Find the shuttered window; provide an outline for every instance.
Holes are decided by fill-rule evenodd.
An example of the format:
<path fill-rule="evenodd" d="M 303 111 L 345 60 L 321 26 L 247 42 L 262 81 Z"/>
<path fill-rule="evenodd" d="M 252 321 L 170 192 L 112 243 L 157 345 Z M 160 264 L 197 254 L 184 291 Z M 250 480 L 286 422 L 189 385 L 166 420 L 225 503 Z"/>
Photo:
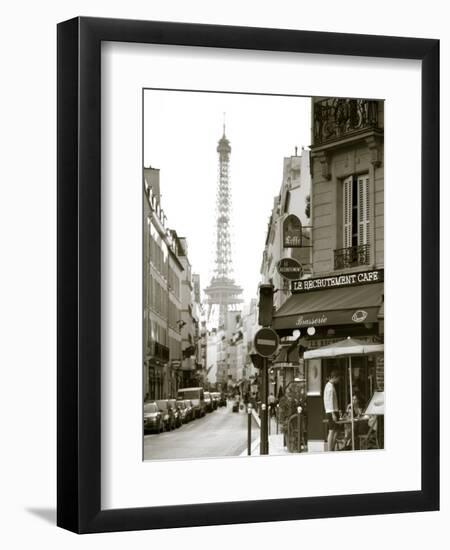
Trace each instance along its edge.
<path fill-rule="evenodd" d="M 358 245 L 368 244 L 369 242 L 369 196 L 369 179 L 368 175 L 362 175 L 357 177 L 358 195 Z"/>
<path fill-rule="evenodd" d="M 352 207 L 353 185 L 353 175 L 344 180 L 343 185 L 343 203 L 344 207 L 343 214 L 344 217 L 343 222 L 343 244 L 344 248 L 352 247 Z"/>
<path fill-rule="evenodd" d="M 370 230 L 369 201 L 369 176 L 366 174 L 356 176 L 349 176 L 343 182 L 343 247 L 346 248 L 359 245 L 369 244 Z"/>

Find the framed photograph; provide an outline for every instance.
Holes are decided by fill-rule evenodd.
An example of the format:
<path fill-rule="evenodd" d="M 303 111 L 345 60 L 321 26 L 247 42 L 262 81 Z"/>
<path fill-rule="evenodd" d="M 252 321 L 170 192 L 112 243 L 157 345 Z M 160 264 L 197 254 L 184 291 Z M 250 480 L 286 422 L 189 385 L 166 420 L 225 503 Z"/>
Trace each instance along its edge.
<path fill-rule="evenodd" d="M 80 533 L 162 528 L 435 510 L 439 508 L 439 40 L 81 17 L 58 24 L 58 526 Z"/>

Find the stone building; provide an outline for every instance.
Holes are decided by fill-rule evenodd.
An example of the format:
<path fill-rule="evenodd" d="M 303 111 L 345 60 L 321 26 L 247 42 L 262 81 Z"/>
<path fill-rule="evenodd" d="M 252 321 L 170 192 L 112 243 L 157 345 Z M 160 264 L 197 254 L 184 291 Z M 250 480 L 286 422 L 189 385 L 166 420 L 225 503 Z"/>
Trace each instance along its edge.
<path fill-rule="evenodd" d="M 311 185 L 310 162 L 310 151 L 303 147 L 299 156 L 296 148 L 295 155 L 283 159 L 283 174 L 279 194 L 274 198 L 271 215 L 269 220 L 261 267 L 261 278 L 263 283 L 272 283 L 276 291 L 274 295 L 274 309 L 279 310 L 291 294 L 289 281 L 279 273 L 278 264 L 283 259 L 290 259 L 295 260 L 299 269 L 298 277 L 309 276 L 312 272 L 310 216 L 310 201 Z M 299 375 L 299 353 L 287 354 L 293 344 L 287 334 L 282 340 L 280 352 L 273 365 L 270 387 L 270 393 L 281 396 L 288 383 Z M 297 223 L 297 233 L 294 237 L 290 237 L 287 229 L 293 218 Z"/>
<path fill-rule="evenodd" d="M 150 167 L 144 169 L 144 206 L 143 210 L 144 220 L 143 247 L 143 315 L 144 319 L 143 344 L 144 374 L 143 379 L 144 399 L 157 399 L 175 396 L 180 381 L 181 349 L 180 317 L 181 313 L 181 280 L 184 269 L 180 259 L 181 245 L 178 238 L 167 226 L 167 219 L 161 206 L 160 179 L 160 170 Z"/>
<path fill-rule="evenodd" d="M 268 225 L 261 267 L 262 283 L 271 282 L 278 291 L 274 296 L 274 308 L 279 308 L 290 294 L 288 282 L 278 273 L 277 264 L 283 258 L 292 258 L 299 262 L 304 273 L 309 273 L 311 269 L 311 263 L 309 243 L 309 227 L 310 223 L 308 208 L 311 184 L 310 177 L 310 161 L 309 150 L 302 148 L 301 154 L 297 155 L 297 147 L 294 156 L 284 158 L 283 165 L 283 175 L 279 193 L 274 199 L 271 213 Z M 299 231 L 302 237 L 302 246 L 286 247 L 286 225 L 293 216 L 300 222 Z"/>
<path fill-rule="evenodd" d="M 384 105 L 383 101 L 340 98 L 312 98 L 312 126 L 311 165 L 312 181 L 310 205 L 311 221 L 312 266 L 311 274 L 291 283 L 291 295 L 275 313 L 274 326 L 280 336 L 292 335 L 294 331 L 300 332 L 298 343 L 305 349 L 322 347 L 350 337 L 367 342 L 383 342 L 384 333 Z M 349 375 L 346 367 L 347 359 L 309 359 L 306 374 L 306 391 L 308 398 L 308 450 L 324 450 L 324 429 L 323 388 L 332 369 L 341 371 L 341 381 L 338 387 L 339 407 L 345 410 L 349 401 Z M 382 353 L 374 356 L 353 357 L 352 385 L 364 408 L 375 393 L 384 390 L 384 358 Z"/>

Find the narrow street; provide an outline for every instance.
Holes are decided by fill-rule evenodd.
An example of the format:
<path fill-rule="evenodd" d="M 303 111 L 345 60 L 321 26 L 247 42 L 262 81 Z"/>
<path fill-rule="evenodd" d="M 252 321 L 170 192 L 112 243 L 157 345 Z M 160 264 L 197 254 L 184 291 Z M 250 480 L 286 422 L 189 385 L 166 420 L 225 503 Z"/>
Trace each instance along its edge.
<path fill-rule="evenodd" d="M 234 414 L 231 409 L 231 403 L 226 407 L 221 407 L 202 418 L 190 422 L 173 431 L 159 434 L 144 435 L 144 460 L 163 459 L 196 458 L 238 456 L 247 448 L 247 414 L 243 411 Z M 259 437 L 259 428 L 253 420 L 252 425 L 252 441 Z"/>

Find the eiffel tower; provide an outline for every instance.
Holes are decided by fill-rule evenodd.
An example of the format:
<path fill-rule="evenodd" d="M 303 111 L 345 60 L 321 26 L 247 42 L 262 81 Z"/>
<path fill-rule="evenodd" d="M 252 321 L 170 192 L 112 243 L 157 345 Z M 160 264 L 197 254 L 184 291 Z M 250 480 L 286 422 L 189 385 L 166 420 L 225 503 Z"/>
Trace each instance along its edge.
<path fill-rule="evenodd" d="M 216 204 L 217 213 L 216 228 L 216 244 L 214 273 L 209 285 L 205 290 L 206 300 L 208 307 L 208 320 L 214 319 L 217 323 L 217 328 L 226 328 L 228 312 L 237 310 L 237 306 L 244 301 L 240 297 L 243 289 L 237 285 L 232 277 L 231 241 L 230 232 L 231 202 L 231 191 L 229 171 L 231 147 L 229 141 L 225 136 L 225 124 L 223 124 L 223 137 L 218 142 L 217 150 L 219 158 L 217 195 Z"/>

